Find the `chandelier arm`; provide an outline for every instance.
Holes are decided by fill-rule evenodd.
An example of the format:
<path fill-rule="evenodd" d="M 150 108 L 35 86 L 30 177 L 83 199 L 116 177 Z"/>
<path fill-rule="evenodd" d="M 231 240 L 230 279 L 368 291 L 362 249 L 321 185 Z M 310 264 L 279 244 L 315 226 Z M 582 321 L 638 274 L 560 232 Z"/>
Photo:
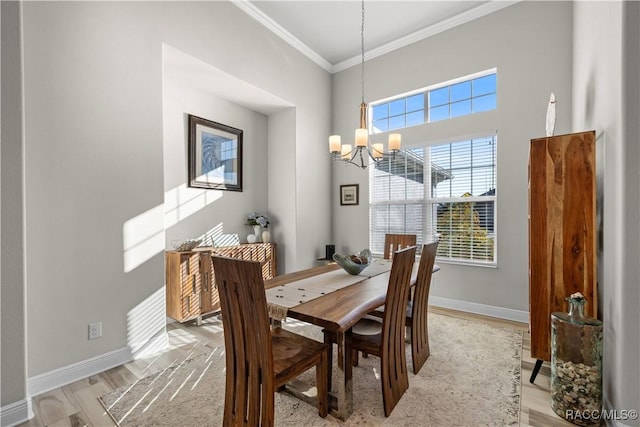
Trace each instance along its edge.
<path fill-rule="evenodd" d="M 349 153 L 351 157 L 347 158 L 341 158 L 342 161 L 346 163 L 351 164 L 358 167 L 362 169 L 365 169 L 368 165 L 363 162 L 362 155 L 362 147 L 357 147 Z M 355 161 L 358 156 L 359 154 L 360 160 L 360 164 Z"/>

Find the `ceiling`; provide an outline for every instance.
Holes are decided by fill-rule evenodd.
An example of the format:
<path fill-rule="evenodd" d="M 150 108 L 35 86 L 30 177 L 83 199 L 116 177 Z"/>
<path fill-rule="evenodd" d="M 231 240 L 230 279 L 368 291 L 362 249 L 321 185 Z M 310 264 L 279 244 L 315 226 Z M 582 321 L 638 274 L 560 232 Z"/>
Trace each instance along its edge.
<path fill-rule="evenodd" d="M 357 0 L 299 0 L 295 1 L 233 0 L 236 5 L 331 73 L 350 67 L 360 62 L 361 44 L 361 2 Z M 364 39 L 366 60 L 375 57 L 511 5 L 516 1 L 494 0 L 487 1 L 369 0 L 365 4 L 365 20 Z"/>

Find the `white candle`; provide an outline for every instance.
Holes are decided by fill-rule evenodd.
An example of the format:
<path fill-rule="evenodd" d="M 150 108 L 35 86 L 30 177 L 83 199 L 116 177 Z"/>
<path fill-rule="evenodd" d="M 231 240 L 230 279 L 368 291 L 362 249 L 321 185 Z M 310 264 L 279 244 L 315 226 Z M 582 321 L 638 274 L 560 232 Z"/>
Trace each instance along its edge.
<path fill-rule="evenodd" d="M 373 146 L 373 150 L 372 155 L 374 158 L 382 158 L 384 154 L 383 151 L 383 144 L 381 143 L 376 143 L 371 146 Z"/>
<path fill-rule="evenodd" d="M 389 134 L 389 149 L 390 151 L 399 150 L 401 146 L 401 134 L 400 134 L 394 133 L 396 134 Z"/>
<path fill-rule="evenodd" d="M 343 146 L 342 144 L 341 156 L 342 158 L 347 160 L 350 159 L 350 156 L 352 149 L 350 144 L 344 144 Z"/>
<path fill-rule="evenodd" d="M 336 153 L 341 151 L 341 139 L 340 135 L 332 135 L 329 137 L 330 153 Z"/>
<path fill-rule="evenodd" d="M 365 128 L 355 129 L 355 143 L 356 147 L 366 147 L 368 144 L 368 130 Z"/>

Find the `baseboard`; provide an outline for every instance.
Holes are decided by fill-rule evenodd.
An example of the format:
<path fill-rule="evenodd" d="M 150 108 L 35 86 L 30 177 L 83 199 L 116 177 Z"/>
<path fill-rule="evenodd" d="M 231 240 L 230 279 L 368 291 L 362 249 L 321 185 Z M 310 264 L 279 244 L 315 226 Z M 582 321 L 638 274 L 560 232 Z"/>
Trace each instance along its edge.
<path fill-rule="evenodd" d="M 142 342 L 115 350 L 80 362 L 29 378 L 27 382 L 27 388 L 30 396 L 35 396 L 71 383 L 105 371 L 114 367 L 119 366 L 137 358 L 145 357 L 152 353 L 160 351 L 168 346 L 168 336 L 165 329 L 163 329 L 145 342 Z"/>
<path fill-rule="evenodd" d="M 123 348 L 106 353 L 80 362 L 29 378 L 27 382 L 28 394 L 31 396 L 35 396 L 101 372 L 123 364 L 133 359 L 129 346 Z"/>
<path fill-rule="evenodd" d="M 31 398 L 26 398 L 19 401 L 7 405 L 0 408 L 0 426 L 5 427 L 12 427 L 27 421 L 33 417 L 32 402 Z"/>
<path fill-rule="evenodd" d="M 529 322 L 529 312 L 476 303 L 434 296 L 429 296 L 429 304 L 434 306 L 462 311 L 477 314 L 518 322 L 527 323 Z"/>

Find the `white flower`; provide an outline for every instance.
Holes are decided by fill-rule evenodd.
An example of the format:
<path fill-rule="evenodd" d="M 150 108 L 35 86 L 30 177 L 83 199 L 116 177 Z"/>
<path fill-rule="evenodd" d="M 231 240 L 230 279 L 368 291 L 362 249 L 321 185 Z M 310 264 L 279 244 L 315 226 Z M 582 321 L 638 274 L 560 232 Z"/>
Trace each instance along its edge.
<path fill-rule="evenodd" d="M 263 215 L 260 215 L 255 212 L 250 212 L 247 216 L 247 218 L 246 225 L 255 226 L 255 225 L 259 225 L 263 227 L 263 228 L 267 228 L 270 223 L 267 217 Z"/>

